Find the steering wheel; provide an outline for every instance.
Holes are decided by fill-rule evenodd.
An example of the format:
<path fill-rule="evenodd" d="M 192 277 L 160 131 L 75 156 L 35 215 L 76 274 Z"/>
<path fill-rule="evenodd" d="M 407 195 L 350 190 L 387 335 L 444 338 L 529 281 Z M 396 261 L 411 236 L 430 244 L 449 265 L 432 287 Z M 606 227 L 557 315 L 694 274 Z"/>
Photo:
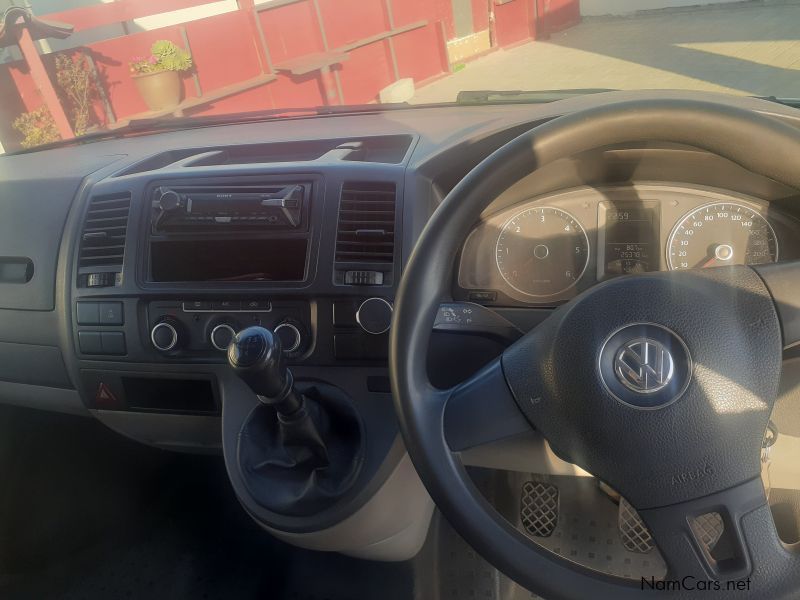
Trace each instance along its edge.
<path fill-rule="evenodd" d="M 441 203 L 423 231 L 407 265 L 396 298 L 390 345 L 390 368 L 395 403 L 407 449 L 425 486 L 448 521 L 479 553 L 518 583 L 547 598 L 629 598 L 644 595 L 642 582 L 603 575 L 537 546 L 498 513 L 470 481 L 459 452 L 535 428 L 546 438 L 558 456 L 585 469 L 624 495 L 644 520 L 667 565 L 664 599 L 692 596 L 691 588 L 706 589 L 711 597 L 770 598 L 797 596 L 800 591 L 800 553 L 777 536 L 760 475 L 760 449 L 778 390 L 783 348 L 800 342 L 800 263 L 791 262 L 755 267 L 742 266 L 619 277 L 594 286 L 561 307 L 467 381 L 449 390 L 436 389 L 425 372 L 428 345 L 437 309 L 448 294 L 458 250 L 488 203 L 521 177 L 556 160 L 606 145 L 650 141 L 682 143 L 713 152 L 757 173 L 800 189 L 800 132 L 771 117 L 733 107 L 689 99 L 623 102 L 570 114 L 534 128 L 501 147 L 471 171 Z M 710 512 L 720 513 L 730 551 L 714 558 L 692 532 L 692 519 Z"/>

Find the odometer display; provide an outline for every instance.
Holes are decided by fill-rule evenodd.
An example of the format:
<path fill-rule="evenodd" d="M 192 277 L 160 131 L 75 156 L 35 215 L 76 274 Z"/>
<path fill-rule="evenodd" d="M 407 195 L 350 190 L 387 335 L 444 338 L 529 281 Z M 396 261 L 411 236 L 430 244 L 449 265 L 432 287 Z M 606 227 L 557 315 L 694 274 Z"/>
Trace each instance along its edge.
<path fill-rule="evenodd" d="M 542 297 L 554 296 L 565 291 L 576 284 L 586 269 L 589 257 L 589 242 L 584 229 L 574 217 L 563 210 L 551 207 L 535 207 L 518 212 L 506 222 L 499 235 L 496 247 L 496 261 L 498 269 L 505 282 L 516 291 L 529 296 Z"/>
<path fill-rule="evenodd" d="M 686 215 L 675 227 L 670 236 L 667 248 L 667 262 L 670 270 L 701 268 L 727 265 L 758 264 L 774 262 L 778 259 L 778 243 L 772 226 L 757 210 L 750 206 L 738 203 L 714 203 L 701 206 Z"/>

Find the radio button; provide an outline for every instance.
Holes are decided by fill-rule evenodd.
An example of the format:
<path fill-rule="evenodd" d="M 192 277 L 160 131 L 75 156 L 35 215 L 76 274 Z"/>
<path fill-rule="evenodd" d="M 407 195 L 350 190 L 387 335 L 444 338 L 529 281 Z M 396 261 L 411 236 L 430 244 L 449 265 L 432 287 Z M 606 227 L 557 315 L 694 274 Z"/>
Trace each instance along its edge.
<path fill-rule="evenodd" d="M 115 355 L 126 355 L 126 349 L 125 337 L 123 332 L 101 332 L 101 341 L 104 354 Z"/>
<path fill-rule="evenodd" d="M 193 301 L 183 301 L 183 310 L 187 312 L 196 311 L 204 311 L 211 310 L 212 304 L 210 301 L 202 301 L 197 300 Z"/>
<path fill-rule="evenodd" d="M 348 300 L 339 300 L 333 302 L 333 322 L 334 326 L 338 327 L 357 328 L 358 324 L 355 318 L 357 307 L 352 301 Z"/>
<path fill-rule="evenodd" d="M 242 305 L 240 301 L 226 300 L 224 301 L 212 301 L 212 310 L 225 311 L 241 311 Z"/>
<path fill-rule="evenodd" d="M 100 332 L 95 332 L 79 331 L 78 336 L 80 351 L 84 354 L 92 354 L 99 355 L 104 353 L 102 345 Z"/>
<path fill-rule="evenodd" d="M 124 317 L 123 304 L 120 302 L 104 302 L 99 304 L 99 320 L 101 325 L 115 325 L 119 326 L 124 324 Z"/>
<path fill-rule="evenodd" d="M 95 302 L 77 302 L 77 320 L 79 325 L 96 325 L 100 324 L 99 305 Z"/>
<path fill-rule="evenodd" d="M 269 301 L 265 300 L 249 300 L 242 302 L 241 310 L 246 311 L 269 311 L 271 306 Z"/>

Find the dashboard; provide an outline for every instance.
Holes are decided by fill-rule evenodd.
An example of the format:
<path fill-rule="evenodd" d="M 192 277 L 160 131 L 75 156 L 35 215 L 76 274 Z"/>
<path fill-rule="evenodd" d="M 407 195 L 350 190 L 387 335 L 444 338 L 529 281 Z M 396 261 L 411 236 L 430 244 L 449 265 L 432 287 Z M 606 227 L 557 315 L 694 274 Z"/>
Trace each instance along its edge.
<path fill-rule="evenodd" d="M 332 509 L 300 521 L 273 515 L 249 497 L 238 469 L 228 464 L 232 484 L 248 512 L 266 527 L 298 536 L 330 529 L 354 515 L 383 490 L 396 504 L 366 512 L 393 517 L 380 532 L 394 535 L 404 513 L 423 541 L 432 506 L 400 441 L 388 377 L 388 343 L 395 292 L 418 237 L 443 198 L 478 163 L 519 134 L 560 115 L 602 103 L 649 97 L 653 92 L 622 92 L 579 97 L 543 105 L 435 107 L 216 126 L 116 139 L 0 158 L 0 401 L 97 418 L 113 430 L 144 443 L 173 450 L 220 453 L 231 463 L 242 424 L 258 402 L 228 366 L 224 350 L 234 333 L 249 325 L 263 325 L 278 332 L 295 379 L 305 386 L 333 385 L 352 401 L 363 422 L 367 442 L 363 467 L 350 493 Z M 645 143 L 623 148 L 602 148 L 534 171 L 492 200 L 454 261 L 452 287 L 434 327 L 428 368 L 435 385 L 446 386 L 462 381 L 573 296 L 608 279 L 648 271 L 739 263 L 760 263 L 800 257 L 800 193 L 706 152 Z M 800 127 L 799 111 L 756 99 L 700 94 L 703 98 L 768 113 Z M 341 551 L 342 539 L 368 546 L 376 529 L 355 521 L 353 530 L 308 542 L 310 548 Z M 408 556 L 410 545 L 390 556 Z"/>
<path fill-rule="evenodd" d="M 591 286 L 614 277 L 653 271 L 711 267 L 738 264 L 760 264 L 798 257 L 798 224 L 796 220 L 758 198 L 704 186 L 682 186 L 671 184 L 642 183 L 625 186 L 580 187 L 526 200 L 487 216 L 472 232 L 464 246 L 459 263 L 457 297 L 492 305 L 554 305 L 565 301 Z"/>

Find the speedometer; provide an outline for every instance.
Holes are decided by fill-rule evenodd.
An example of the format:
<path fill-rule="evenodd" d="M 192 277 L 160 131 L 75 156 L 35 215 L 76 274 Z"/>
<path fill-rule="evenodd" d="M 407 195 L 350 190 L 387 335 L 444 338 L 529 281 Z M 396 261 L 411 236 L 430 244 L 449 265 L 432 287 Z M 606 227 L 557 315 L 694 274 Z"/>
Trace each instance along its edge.
<path fill-rule="evenodd" d="M 778 243 L 772 226 L 757 210 L 747 204 L 726 202 L 703 205 L 688 213 L 673 229 L 667 245 L 667 263 L 670 270 L 700 268 L 738 264 L 758 264 L 774 262 L 778 259 Z"/>
<path fill-rule="evenodd" d="M 496 246 L 496 261 L 498 269 L 506 283 L 518 292 L 529 296 L 544 297 L 553 296 L 565 291 L 576 284 L 587 267 L 589 255 L 589 242 L 585 231 L 576 218 L 561 209 L 550 207 L 535 207 L 526 209 L 516 214 L 507 221 L 500 232 Z"/>

